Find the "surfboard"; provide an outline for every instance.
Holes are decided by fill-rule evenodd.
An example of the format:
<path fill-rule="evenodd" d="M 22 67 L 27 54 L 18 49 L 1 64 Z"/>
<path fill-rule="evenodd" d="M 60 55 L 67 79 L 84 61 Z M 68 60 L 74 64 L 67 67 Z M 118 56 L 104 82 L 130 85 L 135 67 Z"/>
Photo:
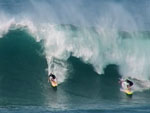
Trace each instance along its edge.
<path fill-rule="evenodd" d="M 133 94 L 133 92 L 129 90 L 124 90 L 124 92 L 127 96 L 131 98 Z"/>
<path fill-rule="evenodd" d="M 132 97 L 133 93 L 133 92 L 127 89 L 119 89 L 127 95 L 127 96 Z"/>
<path fill-rule="evenodd" d="M 52 87 L 57 87 L 58 85 L 56 81 L 50 80 Z"/>
<path fill-rule="evenodd" d="M 125 94 L 128 95 L 133 95 L 133 92 L 129 90 L 124 90 Z"/>

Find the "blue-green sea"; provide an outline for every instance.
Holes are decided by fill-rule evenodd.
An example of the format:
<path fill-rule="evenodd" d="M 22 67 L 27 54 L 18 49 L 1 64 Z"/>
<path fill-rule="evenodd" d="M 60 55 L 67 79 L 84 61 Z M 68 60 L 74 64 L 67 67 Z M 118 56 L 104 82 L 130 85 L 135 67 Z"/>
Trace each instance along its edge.
<path fill-rule="evenodd" d="M 149 69 L 150 65 L 150 49 L 150 30 L 149 32 L 150 25 L 149 17 L 150 17 L 148 5 L 149 1 L 147 0 L 139 1 L 141 0 L 110 0 L 106 1 L 102 0 L 79 0 L 75 1 L 71 0 L 29 0 L 25 1 L 21 0 L 0 0 L 0 113 L 150 113 L 150 73 Z M 133 94 L 131 98 L 120 90 L 121 87 L 119 81 L 120 78 L 129 78 L 134 84 L 132 88 Z M 53 88 L 48 81 L 48 74 L 52 72 L 56 75 L 58 84 L 57 88 Z"/>

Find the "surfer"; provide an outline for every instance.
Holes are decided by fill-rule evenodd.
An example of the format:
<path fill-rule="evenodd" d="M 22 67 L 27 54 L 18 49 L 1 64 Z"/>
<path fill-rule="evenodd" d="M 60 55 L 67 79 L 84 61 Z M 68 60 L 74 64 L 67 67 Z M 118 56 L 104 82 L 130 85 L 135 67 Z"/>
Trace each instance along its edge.
<path fill-rule="evenodd" d="M 125 80 L 128 84 L 127 85 L 127 87 L 130 91 L 132 86 L 133 86 L 133 82 L 127 79 Z"/>
<path fill-rule="evenodd" d="M 127 79 L 125 80 L 121 79 L 120 82 L 123 88 L 130 90 L 131 90 L 132 85 L 133 87 L 133 82 L 131 80 Z"/>
<path fill-rule="evenodd" d="M 56 76 L 54 74 L 50 73 L 48 76 L 48 82 L 50 82 L 51 86 L 55 89 L 57 89 L 58 84 L 57 83 Z"/>
<path fill-rule="evenodd" d="M 48 82 L 52 81 L 56 82 L 56 76 L 54 74 L 50 73 L 48 76 Z"/>

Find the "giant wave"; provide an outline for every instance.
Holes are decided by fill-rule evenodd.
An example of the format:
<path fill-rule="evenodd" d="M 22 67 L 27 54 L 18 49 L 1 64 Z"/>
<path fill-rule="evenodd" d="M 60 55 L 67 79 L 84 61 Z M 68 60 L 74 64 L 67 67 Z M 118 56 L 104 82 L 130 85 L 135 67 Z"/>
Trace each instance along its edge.
<path fill-rule="evenodd" d="M 68 7 L 75 16 L 67 12 L 69 10 L 63 7 L 66 5 L 60 5 L 60 9 L 65 9 L 64 12 L 60 10 L 53 11 L 57 7 L 52 8 L 50 4 L 45 1 L 41 2 L 32 0 L 24 3 L 26 7 L 29 4 L 29 9 L 34 9 L 33 12 L 25 11 L 22 2 L 18 3 L 18 8 L 21 7 L 20 11 L 18 11 L 16 16 L 16 10 L 6 10 L 8 5 L 2 5 L 0 15 L 0 61 L 1 73 L 0 71 L 1 79 L 0 77 L 1 85 L 1 96 L 6 97 L 1 100 L 1 103 L 9 104 L 9 102 L 17 102 L 12 104 L 18 104 L 17 101 L 12 101 L 14 97 L 18 96 L 17 100 L 23 101 L 27 104 L 35 103 L 36 98 L 39 98 L 39 104 L 52 104 L 51 101 L 60 103 L 56 106 L 57 108 L 63 99 L 63 102 L 69 101 L 68 103 L 73 99 L 74 103 L 76 99 L 82 103 L 85 100 L 91 102 L 88 98 L 91 97 L 95 97 L 97 101 L 100 98 L 117 98 L 119 95 L 119 89 L 118 78 L 122 77 L 125 78 L 129 77 L 135 82 L 134 91 L 140 91 L 150 88 L 150 72 L 149 70 L 150 62 L 148 58 L 150 56 L 149 49 L 150 33 L 142 28 L 142 23 L 138 20 L 139 24 L 123 6 L 115 3 L 103 3 L 102 5 L 106 4 L 106 8 L 102 7 L 104 12 L 97 12 L 99 16 L 93 14 L 96 18 L 93 23 L 87 20 L 86 19 L 87 12 L 83 12 L 77 11 L 81 8 L 82 2 L 76 2 L 73 7 L 69 1 Z M 55 73 L 61 86 L 62 90 L 58 90 L 59 93 L 48 91 L 47 76 L 50 72 Z M 70 20 L 68 18 L 77 16 L 80 21 L 76 21 L 76 19 Z M 72 99 L 70 96 L 77 97 L 83 97 L 83 101 L 78 98 Z M 15 9 L 12 1 L 11 9 Z M 61 14 L 62 21 L 57 14 L 57 13 Z M 52 98 L 49 98 L 49 92 L 51 92 Z M 108 95 L 111 91 L 115 95 Z M 53 100 L 57 95 L 59 99 Z M 23 89 L 27 89 L 26 93 L 24 93 Z M 49 9 L 50 13 L 42 13 L 48 11 Z M 111 87 L 107 87 L 108 84 L 113 86 Z M 112 87 L 117 89 L 112 91 Z M 84 93 L 88 90 L 89 87 L 88 94 Z M 23 99 L 27 95 L 27 100 Z M 95 82 L 90 84 L 91 80 Z M 12 85 L 12 89 L 8 88 Z M 57 1 L 53 4 L 58 4 Z M 70 95 L 66 96 L 68 92 Z M 34 7 L 30 7 L 31 4 Z M 94 26 L 90 25 L 94 23 Z"/>

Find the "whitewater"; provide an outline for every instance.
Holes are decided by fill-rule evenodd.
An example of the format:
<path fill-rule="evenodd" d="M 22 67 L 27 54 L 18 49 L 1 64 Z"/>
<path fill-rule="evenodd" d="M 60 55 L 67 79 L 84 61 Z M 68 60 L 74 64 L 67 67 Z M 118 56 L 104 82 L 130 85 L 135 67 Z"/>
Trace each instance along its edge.
<path fill-rule="evenodd" d="M 119 1 L 113 0 L 105 2 L 101 0 L 88 1 L 80 0 L 74 1 L 64 0 L 63 4 L 59 0 L 53 1 L 46 1 L 48 0 L 40 1 L 31 0 L 23 1 L 12 0 L 8 1 L 0 0 L 0 58 L 2 63 L 0 64 L 1 70 L 0 74 L 1 88 L 1 95 L 3 99 L 0 102 L 0 106 L 8 105 L 8 107 L 18 105 L 14 107 L 19 109 L 18 112 L 25 112 L 30 104 L 34 107 L 27 112 L 34 111 L 41 111 L 46 112 L 45 110 L 53 112 L 57 109 L 57 112 L 65 112 L 65 110 L 74 110 L 69 112 L 76 112 L 77 108 L 81 112 L 98 112 L 93 110 L 100 110 L 104 111 L 106 110 L 114 112 L 121 112 L 118 108 L 118 103 L 111 101 L 115 106 L 108 107 L 112 109 L 107 109 L 106 105 L 109 99 L 117 101 L 124 111 L 127 108 L 132 111 L 132 106 L 137 107 L 136 105 L 141 99 L 144 107 L 140 108 L 138 105 L 138 110 L 142 109 L 144 111 L 149 103 L 143 101 L 149 98 L 150 80 L 150 73 L 149 69 L 150 65 L 150 54 L 149 50 L 150 46 L 150 33 L 148 24 L 150 15 L 148 5 L 149 1 L 146 0 L 142 1 L 135 0 L 131 1 Z M 133 89 L 137 97 L 135 97 L 130 107 L 127 99 L 120 93 L 118 82 L 119 78 L 130 78 L 134 83 Z M 23 100 L 23 91 L 16 88 L 11 90 L 18 93 L 12 93 L 8 86 L 5 76 L 8 80 L 11 73 L 14 77 L 12 79 L 12 84 L 16 84 L 14 87 L 23 83 L 17 83 L 13 80 L 21 80 L 24 84 L 21 88 L 27 88 L 27 92 L 24 95 L 28 95 L 26 99 L 31 101 Z M 57 95 L 47 84 L 47 75 L 52 72 L 57 76 L 60 87 L 60 90 L 58 86 Z M 33 90 L 28 89 L 30 86 L 26 86 L 23 79 L 29 81 L 27 82 L 36 89 Z M 34 101 L 39 97 L 39 102 L 37 102 L 40 107 L 37 107 Z M 4 113 L 10 111 L 2 107 L 1 109 Z M 112 85 L 112 88 L 116 88 L 114 92 L 108 85 Z M 36 95 L 32 100 L 30 94 Z M 24 106 L 23 108 L 17 108 L 20 104 Z M 144 99 L 139 97 L 142 95 L 146 95 Z M 109 96 L 110 91 L 114 93 L 113 95 Z M 53 97 L 49 98 L 49 93 L 51 93 Z M 39 89 L 41 91 L 39 95 L 37 94 Z M 135 4 L 135 8 L 130 7 Z M 72 107 L 76 104 L 77 102 L 77 107 Z M 13 96 L 17 99 L 12 100 Z M 11 71 L 4 72 L 8 69 Z M 2 68 L 6 66 L 6 70 Z M 29 73 L 25 73 L 28 69 Z M 31 77 L 31 81 L 27 79 Z M 36 77 L 40 79 L 36 81 Z M 56 100 L 52 99 L 54 98 L 59 98 Z M 17 68 L 22 65 L 22 68 Z M 9 93 L 13 95 L 6 95 Z M 83 102 L 86 101 L 87 105 Z M 119 111 L 115 111 L 116 108 Z M 13 61 L 14 65 L 11 64 Z M 91 79 L 94 83 L 92 84 Z M 89 90 L 84 90 L 89 88 Z"/>

